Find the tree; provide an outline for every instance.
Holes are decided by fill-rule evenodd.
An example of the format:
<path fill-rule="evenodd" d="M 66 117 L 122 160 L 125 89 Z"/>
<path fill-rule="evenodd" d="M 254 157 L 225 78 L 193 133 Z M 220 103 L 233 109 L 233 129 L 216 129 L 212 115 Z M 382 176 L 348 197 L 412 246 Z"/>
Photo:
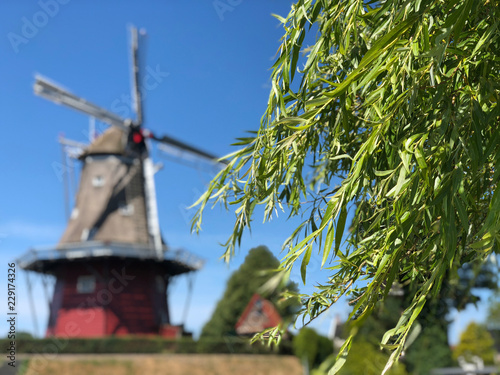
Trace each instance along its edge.
<path fill-rule="evenodd" d="M 351 352 L 344 367 L 338 373 L 342 375 L 357 375 L 361 374 L 366 375 L 379 375 L 384 368 L 389 356 L 370 343 L 362 339 L 353 342 Z M 389 370 L 388 375 L 406 375 L 407 373 L 404 365 L 400 364 Z"/>
<path fill-rule="evenodd" d="M 425 304 L 416 321 L 418 325 L 418 334 L 415 339 L 405 350 L 404 363 L 409 373 L 416 375 L 429 375 L 433 369 L 453 366 L 452 351 L 449 346 L 448 331 L 450 322 L 448 317 L 453 308 L 461 310 L 469 304 L 478 302 L 480 298 L 476 295 L 477 291 L 486 289 L 495 290 L 497 285 L 497 274 L 491 263 L 487 263 L 481 268 L 479 276 L 475 275 L 473 267 L 468 263 L 458 270 L 458 279 L 446 277 L 437 296 Z M 381 341 L 385 332 L 396 325 L 401 315 L 404 305 L 408 304 L 413 294 L 408 285 L 401 285 L 393 288 L 390 294 L 385 300 L 378 303 L 371 314 L 360 328 L 354 342 L 358 339 L 376 345 Z M 494 319 L 488 318 L 488 328 Z"/>
<path fill-rule="evenodd" d="M 500 300 L 498 299 L 499 295 L 497 291 L 491 300 L 488 308 L 488 312 L 486 320 L 486 327 L 488 331 L 492 337 L 494 341 L 495 350 L 500 352 Z"/>
<path fill-rule="evenodd" d="M 235 326 L 254 293 L 257 293 L 262 286 L 271 278 L 270 274 L 262 271 L 277 269 L 279 266 L 279 262 L 269 250 L 264 246 L 252 248 L 249 252 L 240 268 L 233 273 L 227 283 L 226 289 L 222 298 L 217 304 L 211 318 L 205 325 L 202 330 L 200 338 L 202 340 L 209 338 L 216 339 L 220 339 L 227 335 L 235 335 Z M 289 284 L 266 296 L 274 303 L 283 319 L 290 320 L 291 316 L 295 314 L 297 310 L 297 300 L 289 300 L 279 304 L 278 297 L 279 293 L 285 290 L 296 291 L 296 284 Z"/>
<path fill-rule="evenodd" d="M 416 375 L 430 374 L 432 369 L 453 366 L 452 353 L 449 346 L 448 331 L 450 322 L 447 318 L 452 309 L 462 310 L 469 304 L 478 302 L 481 298 L 476 295 L 476 291 L 485 289 L 496 290 L 498 282 L 498 275 L 491 262 L 487 262 L 481 267 L 478 275 L 476 275 L 477 268 L 469 263 L 463 265 L 458 271 L 458 278 L 447 275 L 444 279 L 438 294 L 424 305 L 417 320 L 421 327 L 421 332 L 412 345 L 406 350 L 404 361 L 409 372 Z"/>
<path fill-rule="evenodd" d="M 308 368 L 311 369 L 318 366 L 330 356 L 333 354 L 333 343 L 327 337 L 320 335 L 313 329 L 304 326 L 293 339 L 293 352 L 301 361 L 306 360 L 308 361 Z"/>
<path fill-rule="evenodd" d="M 426 304 L 417 321 L 419 329 L 415 333 L 414 341 L 405 349 L 403 361 L 407 371 L 415 375 L 429 375 L 434 368 L 448 367 L 453 364 L 451 351 L 448 342 L 448 320 L 446 319 L 449 309 L 452 305 L 450 296 L 442 296 L 434 303 Z M 366 346 L 371 345 L 371 351 L 377 353 L 380 342 L 385 332 L 396 325 L 401 315 L 406 298 L 406 294 L 402 288 L 398 288 L 398 294 L 390 296 L 376 306 L 373 312 L 360 328 L 351 346 L 362 352 Z M 351 350 L 345 366 L 353 366 L 359 360 L 353 358 L 353 349 Z M 387 360 L 388 356 L 383 353 L 375 354 L 378 359 Z M 373 371 L 378 368 L 378 364 L 371 367 Z M 356 373 L 354 366 L 350 373 Z M 344 368 L 339 372 L 344 374 Z M 383 366 L 378 372 L 382 370 Z"/>
<path fill-rule="evenodd" d="M 493 300 L 490 304 L 488 308 L 487 323 L 487 328 L 493 330 L 500 330 L 500 301 L 496 300 Z"/>
<path fill-rule="evenodd" d="M 484 325 L 478 324 L 472 321 L 461 335 L 459 343 L 453 353 L 454 358 L 457 359 L 461 356 L 466 360 L 470 362 L 473 356 L 479 356 L 485 363 L 492 364 L 494 360 L 494 341 Z"/>
<path fill-rule="evenodd" d="M 323 266 L 331 267 L 331 276 L 311 295 L 303 297 L 305 320 L 314 319 L 344 295 L 353 296 L 355 324 L 333 370 L 340 368 L 356 331 L 380 300 L 386 298 L 395 282 L 409 285 L 412 295 L 396 326 L 384 335 L 381 344 L 393 351 L 386 369 L 400 356 L 413 324 L 428 301 L 436 298 L 445 279 L 456 279 L 457 270 L 466 263 L 478 268 L 498 247 L 499 236 L 500 193 L 497 188 L 500 156 L 499 105 L 500 39 L 498 30 L 500 11 L 497 0 L 434 0 L 400 1 L 350 0 L 342 1 L 298 0 L 286 18 L 276 16 L 284 26 L 284 35 L 272 73 L 272 88 L 260 128 L 250 136 L 239 140 L 240 150 L 228 156 L 229 165 L 216 176 L 198 202 L 199 209 L 193 220 L 193 229 L 200 229 L 203 211 L 210 200 L 237 207 L 235 225 L 226 245 L 225 259 L 232 256 L 258 205 L 264 205 L 264 219 L 269 220 L 277 209 L 306 217 L 284 245 L 287 252 L 281 264 L 283 278 L 299 262 L 304 281 L 311 253 L 316 250 L 322 254 Z M 350 231 L 345 231 L 348 212 L 354 212 Z M 303 47 L 311 39 L 312 46 Z"/>
<path fill-rule="evenodd" d="M 422 331 L 411 346 L 406 351 L 404 361 L 409 372 L 414 375 L 427 375 L 432 374 L 432 370 L 438 368 L 449 367 L 453 365 L 452 357 L 452 353 L 448 343 L 447 326 L 443 328 L 442 324 L 435 324 L 435 321 L 428 319 L 422 327 Z"/>

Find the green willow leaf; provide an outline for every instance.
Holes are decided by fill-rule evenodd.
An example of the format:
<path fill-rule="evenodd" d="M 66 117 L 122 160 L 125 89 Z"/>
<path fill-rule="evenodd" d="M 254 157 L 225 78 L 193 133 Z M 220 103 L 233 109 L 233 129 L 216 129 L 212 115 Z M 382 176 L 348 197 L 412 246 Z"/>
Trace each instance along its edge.
<path fill-rule="evenodd" d="M 334 230 L 333 221 L 330 221 L 329 225 L 328 226 L 326 238 L 324 247 L 323 252 L 323 254 L 321 266 L 322 267 L 324 266 L 327 260 L 330 253 L 332 247 L 335 234 Z"/>
<path fill-rule="evenodd" d="M 342 207 L 340 213 L 337 223 L 337 227 L 335 233 L 335 252 L 338 253 L 340 248 L 341 241 L 342 239 L 345 226 L 347 217 L 347 210 L 344 205 L 344 207 Z"/>
<path fill-rule="evenodd" d="M 302 261 L 300 270 L 301 272 L 301 277 L 304 284 L 306 283 L 306 274 L 307 266 L 309 263 L 312 251 L 312 245 L 309 245 L 307 248 Z"/>
<path fill-rule="evenodd" d="M 298 0 L 286 17 L 277 17 L 284 29 L 278 56 L 271 69 L 271 90 L 259 129 L 237 141 L 242 149 L 227 157 L 229 165 L 215 177 L 197 203 L 198 209 L 191 224 L 194 231 L 200 230 L 203 212 L 211 202 L 218 203 L 237 212 L 234 227 L 225 245 L 225 259 L 233 256 L 260 205 L 266 222 L 280 208 L 287 216 L 300 218 L 300 223 L 284 236 L 282 271 L 289 272 L 300 263 L 300 277 L 305 284 L 313 250 L 322 254 L 321 267 L 329 273 L 313 293 L 303 296 L 303 312 L 299 315 L 305 323 L 316 318 L 341 298 L 351 298 L 350 335 L 329 373 L 334 373 L 342 367 L 354 335 L 373 310 L 389 295 L 393 285 L 405 284 L 404 311 L 397 325 L 383 337 L 383 346 L 392 353 L 384 371 L 388 370 L 413 338 L 412 330 L 425 303 L 439 297 L 443 282 L 451 280 L 465 264 L 484 264 L 491 253 L 500 253 L 500 129 L 500 32 L 500 6 L 489 0 L 415 1 L 400 2 L 393 0 L 381 2 Z"/>

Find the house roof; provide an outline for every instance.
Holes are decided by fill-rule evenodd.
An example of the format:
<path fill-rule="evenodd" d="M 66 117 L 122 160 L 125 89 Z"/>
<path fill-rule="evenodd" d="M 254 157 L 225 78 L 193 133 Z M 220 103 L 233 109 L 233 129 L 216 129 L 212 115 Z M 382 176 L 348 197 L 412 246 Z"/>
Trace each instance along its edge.
<path fill-rule="evenodd" d="M 248 335 L 260 332 L 264 329 L 277 326 L 282 321 L 281 317 L 272 302 L 263 298 L 259 294 L 254 294 L 235 326 L 237 334 L 242 335 Z"/>

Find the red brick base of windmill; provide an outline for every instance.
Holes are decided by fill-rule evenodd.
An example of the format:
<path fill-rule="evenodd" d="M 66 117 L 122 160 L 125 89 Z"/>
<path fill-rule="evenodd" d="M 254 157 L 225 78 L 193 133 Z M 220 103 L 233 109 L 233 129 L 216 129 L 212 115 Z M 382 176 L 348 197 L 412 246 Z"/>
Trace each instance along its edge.
<path fill-rule="evenodd" d="M 57 280 L 55 285 L 48 327 L 46 332 L 47 336 L 78 338 L 135 335 L 151 335 L 169 338 L 179 338 L 184 334 L 183 327 L 170 324 L 166 294 L 167 281 L 162 276 L 165 272 L 161 265 L 152 262 L 132 261 L 114 262 L 70 262 L 55 270 Z"/>

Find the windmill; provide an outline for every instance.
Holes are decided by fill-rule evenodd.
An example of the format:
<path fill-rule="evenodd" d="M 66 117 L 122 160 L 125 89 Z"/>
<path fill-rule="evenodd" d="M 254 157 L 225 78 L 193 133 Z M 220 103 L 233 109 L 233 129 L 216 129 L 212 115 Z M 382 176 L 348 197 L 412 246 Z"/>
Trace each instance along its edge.
<path fill-rule="evenodd" d="M 139 39 L 145 36 L 132 27 L 132 67 L 133 105 L 136 115 L 136 119 L 125 119 L 75 95 L 40 75 L 35 78 L 34 91 L 37 95 L 88 115 L 111 126 L 88 145 L 64 139 L 59 140 L 64 146 L 73 149 L 73 153 L 82 163 L 79 187 L 75 203 L 66 228 L 56 247 L 29 251 L 18 260 L 19 266 L 25 270 L 55 277 L 53 296 L 49 302 L 49 319 L 46 335 L 81 337 L 136 334 L 157 334 L 169 337 L 176 337 L 182 334 L 183 326 L 173 326 L 170 319 L 167 292 L 171 279 L 179 275 L 194 272 L 202 266 L 203 261 L 186 251 L 169 249 L 162 239 L 158 217 L 154 179 L 155 167 L 150 157 L 151 140 L 202 159 L 214 161 L 216 156 L 168 136 L 157 136 L 144 128 L 143 97 L 140 90 Z"/>

